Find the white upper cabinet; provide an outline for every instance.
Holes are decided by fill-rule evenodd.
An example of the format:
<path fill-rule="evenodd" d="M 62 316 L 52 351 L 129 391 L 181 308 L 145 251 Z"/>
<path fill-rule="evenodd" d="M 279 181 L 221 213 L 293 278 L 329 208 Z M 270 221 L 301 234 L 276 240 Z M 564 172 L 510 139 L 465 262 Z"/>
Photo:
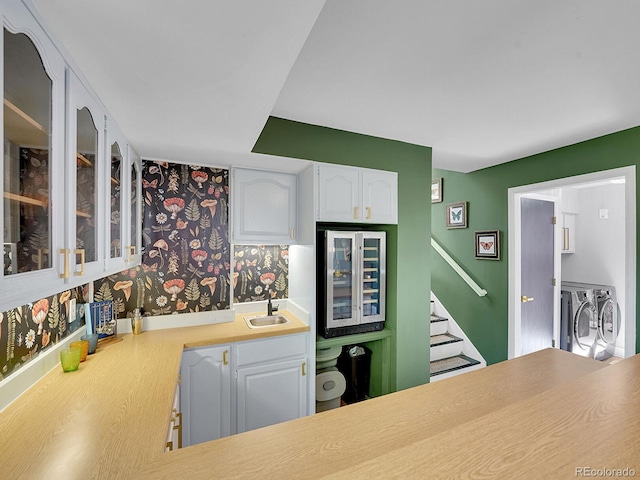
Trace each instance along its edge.
<path fill-rule="evenodd" d="M 297 175 L 288 173 L 234 168 L 231 171 L 231 197 L 232 221 L 231 242 L 241 244 L 297 244 Z"/>
<path fill-rule="evenodd" d="M 322 221 L 349 222 L 361 222 L 360 173 L 356 168 L 325 164 L 316 164 L 316 173 L 318 180 L 318 211 L 317 220 Z"/>
<path fill-rule="evenodd" d="M 68 210 L 66 220 L 66 240 L 67 250 L 65 254 L 70 266 L 69 276 L 93 278 L 105 271 L 105 241 L 107 228 L 105 202 L 109 177 L 105 176 L 105 114 L 97 102 L 86 89 L 74 73 L 68 70 L 67 153 L 67 181 L 71 182 L 66 189 Z"/>
<path fill-rule="evenodd" d="M 0 9 L 3 15 L 2 67 L 4 96 L 2 117 L 4 154 L 3 167 L 0 173 L 3 189 L 2 221 L 4 266 L 0 280 L 0 311 L 34 300 L 30 295 L 35 286 L 46 295 L 56 293 L 65 287 L 60 275 L 63 269 L 63 259 L 59 252 L 64 245 L 64 187 L 65 64 L 62 57 L 35 20 L 20 2 L 4 2 Z"/>
<path fill-rule="evenodd" d="M 317 183 L 317 220 L 325 222 L 370 223 L 379 224 L 397 224 L 397 172 L 392 172 L 320 163 L 315 164 Z"/>
<path fill-rule="evenodd" d="M 397 172 L 392 172 L 364 169 L 361 171 L 362 179 L 362 195 L 363 221 L 367 223 L 390 224 L 398 224 L 397 216 L 398 206 L 397 199 L 398 195 L 397 188 Z"/>
<path fill-rule="evenodd" d="M 137 160 L 135 200 L 138 207 L 132 207 L 129 196 L 133 190 L 128 187 L 126 196 L 112 202 L 117 194 L 117 182 L 131 179 L 127 154 L 131 149 L 114 124 L 107 140 L 106 110 L 91 90 L 69 66 L 70 61 L 41 26 L 41 19 L 20 1 L 0 2 L 3 27 L 0 60 L 2 64 L 3 111 L 1 117 L 4 152 L 0 180 L 3 190 L 3 207 L 0 211 L 3 242 L 3 269 L 0 278 L 0 311 L 4 311 L 91 281 L 125 267 L 124 249 L 116 247 L 135 230 L 136 246 L 139 252 L 140 226 L 112 227 L 111 219 L 128 214 L 127 209 L 136 209 L 135 221 L 139 223 L 140 164 Z M 117 169 L 108 159 L 122 157 L 119 181 Z"/>

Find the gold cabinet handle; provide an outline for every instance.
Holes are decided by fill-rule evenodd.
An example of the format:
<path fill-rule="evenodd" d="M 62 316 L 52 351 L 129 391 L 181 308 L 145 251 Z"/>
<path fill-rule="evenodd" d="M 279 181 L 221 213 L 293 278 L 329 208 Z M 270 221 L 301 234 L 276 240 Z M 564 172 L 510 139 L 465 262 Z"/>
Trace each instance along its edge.
<path fill-rule="evenodd" d="M 124 247 L 127 252 L 127 256 L 125 260 L 127 262 L 131 261 L 136 255 L 136 247 L 135 245 L 131 245 L 131 246 Z"/>
<path fill-rule="evenodd" d="M 367 214 L 366 215 L 366 219 L 370 219 L 371 217 L 371 207 L 366 207 Z"/>
<path fill-rule="evenodd" d="M 178 449 L 182 448 L 182 413 L 178 412 L 177 414 L 176 412 L 176 419 L 180 420 L 178 425 L 174 424 L 173 429 L 173 430 L 177 430 L 178 434 Z"/>
<path fill-rule="evenodd" d="M 75 255 L 80 255 L 81 267 L 80 271 L 76 271 L 74 272 L 74 276 L 83 276 L 85 272 L 85 249 L 77 249 L 73 251 Z"/>
<path fill-rule="evenodd" d="M 228 365 L 228 360 L 227 356 L 228 354 L 228 350 L 224 350 L 223 353 L 223 365 Z"/>
<path fill-rule="evenodd" d="M 305 371 L 306 366 L 306 362 L 303 362 L 302 365 L 302 376 L 306 376 L 306 369 Z"/>
<path fill-rule="evenodd" d="M 63 256 L 64 259 L 63 264 L 63 272 L 64 273 L 60 274 L 60 278 L 64 278 L 65 279 L 70 277 L 69 266 L 69 259 L 70 249 L 61 249 L 60 252 Z"/>
<path fill-rule="evenodd" d="M 358 206 L 354 207 L 354 219 L 358 219 L 359 217 L 358 207 L 356 207 Z"/>
<path fill-rule="evenodd" d="M 290 230 L 290 235 L 291 239 L 295 239 L 295 228 L 292 227 Z"/>
<path fill-rule="evenodd" d="M 534 301 L 534 297 L 527 297 L 526 295 L 522 295 L 521 298 L 521 302 L 524 303 Z"/>

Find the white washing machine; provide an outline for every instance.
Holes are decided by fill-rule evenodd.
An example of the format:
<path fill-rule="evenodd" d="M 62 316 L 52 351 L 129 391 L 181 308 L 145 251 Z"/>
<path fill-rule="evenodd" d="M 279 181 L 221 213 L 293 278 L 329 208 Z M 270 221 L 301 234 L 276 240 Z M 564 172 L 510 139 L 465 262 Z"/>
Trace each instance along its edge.
<path fill-rule="evenodd" d="M 561 324 L 561 348 L 581 355 L 595 357 L 598 351 L 607 351 L 613 355 L 620 327 L 620 317 L 614 286 L 562 281 L 561 289 L 562 301 Z"/>

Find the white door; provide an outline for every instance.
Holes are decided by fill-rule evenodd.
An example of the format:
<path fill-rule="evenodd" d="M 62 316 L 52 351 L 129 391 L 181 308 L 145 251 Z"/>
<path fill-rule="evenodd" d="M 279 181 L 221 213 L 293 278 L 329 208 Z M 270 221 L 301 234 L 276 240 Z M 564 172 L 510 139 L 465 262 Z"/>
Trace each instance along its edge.
<path fill-rule="evenodd" d="M 231 435 L 231 408 L 230 345 L 199 348 L 185 351 L 182 358 L 181 373 L 182 382 L 180 392 L 180 403 L 182 410 L 183 434 L 183 447 Z"/>
<path fill-rule="evenodd" d="M 318 211 L 317 220 L 331 222 L 362 222 L 363 216 L 360 206 L 360 185 L 359 168 L 323 164 L 316 166 L 318 178 Z"/>
<path fill-rule="evenodd" d="M 240 368 L 237 372 L 237 434 L 246 431 L 302 417 L 306 413 L 307 393 L 306 382 L 307 366 L 305 357 L 281 362 Z"/>
<path fill-rule="evenodd" d="M 521 198 L 521 205 L 521 351 L 522 355 L 553 346 L 554 320 L 554 226 L 553 222 L 554 214 L 554 202 L 530 198 Z"/>

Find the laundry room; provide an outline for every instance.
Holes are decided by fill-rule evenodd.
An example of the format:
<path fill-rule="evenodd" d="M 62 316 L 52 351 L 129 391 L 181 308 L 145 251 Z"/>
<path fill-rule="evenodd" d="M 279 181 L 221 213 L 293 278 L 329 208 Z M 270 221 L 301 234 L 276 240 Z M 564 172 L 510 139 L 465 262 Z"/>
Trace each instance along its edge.
<path fill-rule="evenodd" d="M 561 215 L 557 220 L 561 225 L 561 272 L 563 309 L 567 308 L 566 302 L 570 291 L 575 292 L 572 319 L 565 319 L 569 341 L 569 350 L 582 354 L 605 360 L 611 356 L 624 358 L 625 280 L 625 253 L 626 249 L 625 226 L 625 178 L 616 178 L 599 182 L 576 185 L 559 189 Z M 582 321 L 575 317 L 582 305 Z M 593 332 L 597 322 L 600 333 Z M 581 297 L 576 304 L 577 295 Z M 564 311 L 562 316 L 566 316 L 568 312 Z"/>

